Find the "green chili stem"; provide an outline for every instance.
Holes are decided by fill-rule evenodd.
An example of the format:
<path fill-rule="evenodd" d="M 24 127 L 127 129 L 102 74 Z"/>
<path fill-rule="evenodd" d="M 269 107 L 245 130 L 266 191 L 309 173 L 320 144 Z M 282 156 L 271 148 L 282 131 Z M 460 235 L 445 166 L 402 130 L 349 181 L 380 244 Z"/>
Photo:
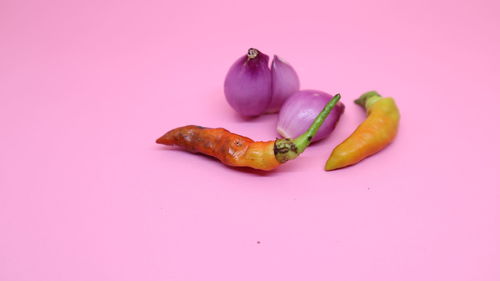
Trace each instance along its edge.
<path fill-rule="evenodd" d="M 306 132 L 298 137 L 294 139 L 280 139 L 276 140 L 274 150 L 276 159 L 281 163 L 294 159 L 305 150 L 310 143 L 312 139 L 316 134 L 319 129 L 341 97 L 340 94 L 336 94 L 325 106 L 323 109 L 315 119 L 312 124 Z"/>
<path fill-rule="evenodd" d="M 297 147 L 299 154 L 302 153 L 311 142 L 312 139 L 316 134 L 319 129 L 341 97 L 340 94 L 336 94 L 325 106 L 323 109 L 315 119 L 312 124 L 305 133 L 294 139 L 293 141 Z"/>
<path fill-rule="evenodd" d="M 364 109 L 368 110 L 374 103 L 382 98 L 376 91 L 371 91 L 361 95 L 357 100 L 356 98 L 355 103 L 363 107 L 364 107 Z"/>

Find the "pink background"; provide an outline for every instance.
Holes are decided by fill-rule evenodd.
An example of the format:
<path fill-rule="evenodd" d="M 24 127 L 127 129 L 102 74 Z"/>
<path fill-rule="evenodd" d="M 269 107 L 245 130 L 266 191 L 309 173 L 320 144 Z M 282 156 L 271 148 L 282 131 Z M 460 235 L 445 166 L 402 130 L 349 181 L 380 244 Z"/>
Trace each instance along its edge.
<path fill-rule="evenodd" d="M 0 0 L 0 281 L 40 280 L 394 280 L 464 280 L 500 281 L 500 119 L 498 111 L 500 103 L 500 6 L 498 1 L 304 1 L 300 4 L 287 1 L 74 1 L 28 1 Z M 301 157 L 271 173 L 255 173 L 228 168 L 206 157 L 165 149 L 153 141 L 170 128 L 191 124 L 224 128 L 260 140 L 275 139 L 276 114 L 243 120 L 226 104 L 221 86 L 227 69 L 248 47 L 256 47 L 269 55 L 278 54 L 295 66 L 303 87 L 342 94 L 346 109 L 337 130 L 327 139 L 309 148 Z M 332 148 L 350 134 L 364 118 L 363 111 L 351 102 L 362 93 L 374 89 L 397 100 L 402 112 L 401 130 L 395 142 L 383 152 L 353 167 L 328 173 L 321 170 Z"/>

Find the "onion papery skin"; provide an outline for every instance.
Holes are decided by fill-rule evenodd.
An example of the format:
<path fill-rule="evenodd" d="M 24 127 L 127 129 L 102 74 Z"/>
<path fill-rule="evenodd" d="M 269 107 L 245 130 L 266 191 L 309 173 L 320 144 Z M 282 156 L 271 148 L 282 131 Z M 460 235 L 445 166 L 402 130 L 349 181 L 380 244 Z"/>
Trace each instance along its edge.
<path fill-rule="evenodd" d="M 268 66 L 269 61 L 269 57 L 265 54 L 255 49 L 251 48 L 246 55 L 238 59 L 230 68 L 226 76 L 224 83 L 224 91 L 226 99 L 230 106 L 241 115 L 249 117 L 257 116 L 265 112 L 268 107 L 272 97 L 271 79 L 271 72 Z"/>
<path fill-rule="evenodd" d="M 296 92 L 286 100 L 281 109 L 278 117 L 277 130 L 282 137 L 289 138 L 295 138 L 304 133 L 312 123 L 314 119 L 332 97 L 330 94 L 321 91 L 313 90 L 302 90 Z M 335 128 L 337 123 L 344 111 L 345 107 L 343 103 L 338 102 L 311 141 L 316 142 L 327 137 Z"/>
<path fill-rule="evenodd" d="M 279 111 L 285 101 L 294 93 L 300 89 L 300 83 L 298 75 L 294 68 L 292 66 L 275 55 L 272 62 L 271 66 L 272 84 L 272 97 L 271 102 L 267 111 L 269 113 L 274 113 Z"/>

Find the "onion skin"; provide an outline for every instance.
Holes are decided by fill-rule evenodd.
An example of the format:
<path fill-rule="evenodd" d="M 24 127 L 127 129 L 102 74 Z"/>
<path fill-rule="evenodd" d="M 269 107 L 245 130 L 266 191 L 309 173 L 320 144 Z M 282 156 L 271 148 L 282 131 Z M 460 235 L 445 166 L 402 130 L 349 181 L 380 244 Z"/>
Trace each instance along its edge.
<path fill-rule="evenodd" d="M 269 58 L 266 54 L 262 53 L 256 49 L 250 48 L 247 55 L 238 59 L 230 68 L 226 76 L 224 84 L 224 92 L 227 101 L 234 110 L 244 116 L 257 116 L 263 113 L 267 109 L 272 97 L 271 80 L 271 72 L 268 66 Z"/>
<path fill-rule="evenodd" d="M 295 138 L 300 135 L 303 134 L 312 123 L 314 119 L 332 97 L 332 96 L 324 92 L 315 90 L 302 90 L 296 92 L 285 101 L 280 111 L 278 119 L 277 130 L 280 135 L 286 138 Z M 325 138 L 335 129 L 337 123 L 344 111 L 345 107 L 340 101 L 335 106 L 330 114 L 319 129 L 317 133 L 311 141 L 315 142 Z"/>
<path fill-rule="evenodd" d="M 292 66 L 286 62 L 280 59 L 278 56 L 274 55 L 271 67 L 272 81 L 272 99 L 267 112 L 271 113 L 278 112 L 287 98 L 300 89 L 300 84 L 298 75 Z"/>

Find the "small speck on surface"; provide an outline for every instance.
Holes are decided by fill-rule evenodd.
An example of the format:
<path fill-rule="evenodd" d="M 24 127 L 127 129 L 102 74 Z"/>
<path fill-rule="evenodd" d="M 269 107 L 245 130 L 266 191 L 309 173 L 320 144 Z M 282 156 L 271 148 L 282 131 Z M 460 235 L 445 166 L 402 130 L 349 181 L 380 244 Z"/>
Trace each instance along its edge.
<path fill-rule="evenodd" d="M 257 241 L 257 244 L 261 244 L 261 241 Z"/>

